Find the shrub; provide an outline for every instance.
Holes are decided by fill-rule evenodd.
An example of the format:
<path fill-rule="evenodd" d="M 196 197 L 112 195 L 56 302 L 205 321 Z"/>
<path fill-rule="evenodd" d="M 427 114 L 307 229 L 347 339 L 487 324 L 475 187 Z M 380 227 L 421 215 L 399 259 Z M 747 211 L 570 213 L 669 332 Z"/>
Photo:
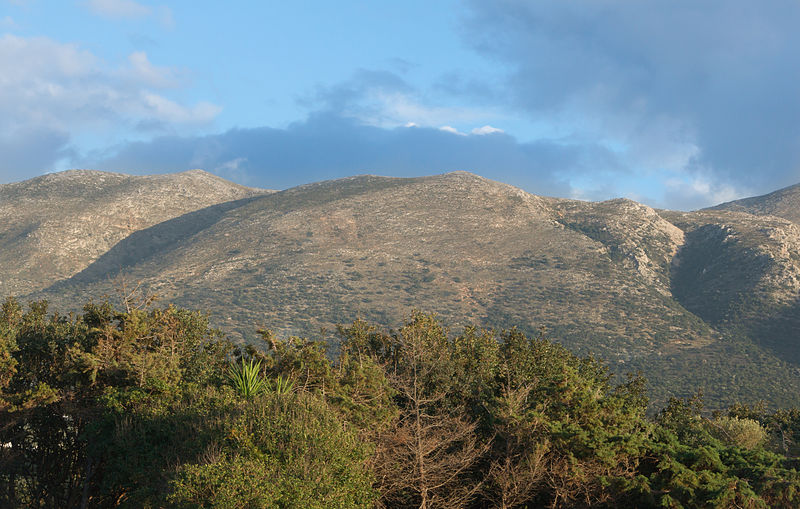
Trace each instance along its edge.
<path fill-rule="evenodd" d="M 746 449 L 753 449 L 763 444 L 766 440 L 767 436 L 767 432 L 757 421 L 748 418 L 730 417 L 720 417 L 711 421 L 711 431 L 714 436 L 729 445 L 740 447 Z"/>

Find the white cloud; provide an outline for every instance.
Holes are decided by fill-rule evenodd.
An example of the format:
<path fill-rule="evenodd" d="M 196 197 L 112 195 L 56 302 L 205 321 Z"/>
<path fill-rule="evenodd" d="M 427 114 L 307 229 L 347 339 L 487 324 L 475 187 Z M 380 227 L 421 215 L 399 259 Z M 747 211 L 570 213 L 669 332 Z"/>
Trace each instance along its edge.
<path fill-rule="evenodd" d="M 164 96 L 160 90 L 179 87 L 178 72 L 171 68 L 153 66 L 143 51 L 131 54 L 125 67 L 113 69 L 89 52 L 73 44 L 62 44 L 46 38 L 25 38 L 7 34 L 0 38 L 0 112 L 0 132 L 12 126 L 46 122 L 48 127 L 69 130 L 88 124 L 107 124 L 118 121 L 183 123 L 192 124 L 210 121 L 221 110 L 213 104 L 201 102 L 193 106 L 186 106 Z"/>
<path fill-rule="evenodd" d="M 732 185 L 714 179 L 709 175 L 685 175 L 687 176 L 667 178 L 664 182 L 666 199 L 673 207 L 686 210 L 700 208 L 715 205 L 754 194 L 751 190 L 738 189 Z"/>
<path fill-rule="evenodd" d="M 451 126 L 447 125 L 445 125 L 438 128 L 441 131 L 447 132 L 458 135 L 462 136 L 466 136 L 466 134 L 459 131 L 455 128 Z"/>
<path fill-rule="evenodd" d="M 191 107 L 186 107 L 157 94 L 149 92 L 143 92 L 141 96 L 142 100 L 141 106 L 143 106 L 141 111 L 144 116 L 148 117 L 172 124 L 204 124 L 213 120 L 223 109 L 219 106 L 206 102 L 200 102 Z"/>
<path fill-rule="evenodd" d="M 476 135 L 485 135 L 499 133 L 504 133 L 504 130 L 494 127 L 490 125 L 484 125 L 484 126 L 477 128 L 472 129 L 471 134 Z"/>
<path fill-rule="evenodd" d="M 331 87 L 320 88 L 315 98 L 305 101 L 319 109 L 357 120 L 363 124 L 376 127 L 392 128 L 410 125 L 433 128 L 444 125 L 459 124 L 478 124 L 498 116 L 495 112 L 482 108 L 447 104 L 447 100 L 436 99 L 410 85 L 401 77 L 393 73 L 385 71 L 372 71 L 361 69 L 355 73 L 351 79 Z"/>
<path fill-rule="evenodd" d="M 248 172 L 248 166 L 249 160 L 245 157 L 236 157 L 236 158 L 222 162 L 211 170 L 214 174 L 235 182 L 245 185 L 253 184 L 252 177 Z M 200 164 L 197 166 L 202 166 L 206 161 L 200 160 Z"/>
<path fill-rule="evenodd" d="M 173 28 L 175 24 L 173 16 L 172 11 L 169 7 L 163 5 L 156 7 L 155 14 L 157 19 L 162 26 L 166 28 Z"/>
<path fill-rule="evenodd" d="M 9 16 L 4 16 L 0 21 L 0 28 L 14 28 L 16 25 L 15 21 Z"/>
<path fill-rule="evenodd" d="M 85 4 L 93 13 L 110 18 L 140 18 L 148 16 L 152 13 L 152 9 L 133 0 L 86 0 Z"/>
<path fill-rule="evenodd" d="M 39 136 L 40 143 L 58 143 L 57 147 L 39 147 L 40 152 L 55 155 L 64 154 L 72 138 L 98 136 L 107 137 L 115 132 L 124 134 L 133 129 L 157 128 L 170 131 L 207 124 L 222 110 L 219 106 L 206 102 L 186 104 L 164 94 L 168 89 L 175 93 L 181 85 L 180 72 L 171 68 L 152 65 L 145 53 L 133 53 L 121 67 L 112 66 L 75 44 L 63 44 L 44 37 L 26 38 L 7 34 L 0 37 L 0 146 L 7 145 L 10 139 L 28 147 L 34 147 L 35 143 L 25 137 L 36 137 L 36 133 L 47 132 L 49 136 Z M 25 162 L 18 157 L 15 164 L 25 168 Z M 0 160 L 0 171 L 10 162 Z M 31 160 L 41 161 L 39 157 L 31 154 Z"/>
<path fill-rule="evenodd" d="M 159 88 L 174 88 L 179 86 L 180 82 L 174 69 L 166 67 L 162 67 L 154 66 L 149 60 L 146 53 L 139 51 L 129 55 L 128 59 L 130 67 L 125 70 L 127 76 L 148 86 Z"/>
<path fill-rule="evenodd" d="M 359 98 L 359 102 L 349 105 L 338 113 L 357 119 L 363 123 L 372 126 L 390 128 L 412 124 L 423 127 L 432 127 L 444 124 L 473 122 L 485 117 L 487 113 L 476 109 L 461 107 L 449 107 L 429 105 L 420 100 L 412 93 L 396 92 L 388 92 L 381 90 L 372 90 Z"/>
<path fill-rule="evenodd" d="M 498 133 L 504 133 L 503 130 L 489 125 L 485 125 L 481 127 L 474 128 L 468 133 L 472 135 L 481 136 Z M 437 128 L 440 129 L 439 130 L 462 136 L 467 136 L 467 133 L 462 132 L 455 128 L 449 125 L 444 125 Z"/>
<path fill-rule="evenodd" d="M 170 29 L 173 28 L 175 24 L 172 11 L 167 5 L 159 5 L 155 7 L 151 7 L 132 0 L 85 0 L 83 3 L 93 14 L 113 19 L 139 19 L 153 17 L 162 27 Z"/>

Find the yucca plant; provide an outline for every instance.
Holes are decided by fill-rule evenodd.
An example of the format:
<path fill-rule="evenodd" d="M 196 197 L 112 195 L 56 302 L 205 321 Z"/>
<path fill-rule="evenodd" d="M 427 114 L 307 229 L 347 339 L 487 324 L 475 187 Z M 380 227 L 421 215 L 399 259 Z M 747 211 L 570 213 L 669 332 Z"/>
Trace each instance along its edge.
<path fill-rule="evenodd" d="M 294 382 L 287 377 L 279 376 L 273 381 L 272 385 L 273 391 L 278 394 L 288 394 L 294 391 Z"/>
<path fill-rule="evenodd" d="M 246 361 L 242 358 L 241 363 L 232 362 L 228 372 L 228 378 L 235 390 L 243 397 L 251 397 L 262 393 L 266 391 L 268 387 L 268 382 L 261 374 L 261 362 L 251 358 Z"/>

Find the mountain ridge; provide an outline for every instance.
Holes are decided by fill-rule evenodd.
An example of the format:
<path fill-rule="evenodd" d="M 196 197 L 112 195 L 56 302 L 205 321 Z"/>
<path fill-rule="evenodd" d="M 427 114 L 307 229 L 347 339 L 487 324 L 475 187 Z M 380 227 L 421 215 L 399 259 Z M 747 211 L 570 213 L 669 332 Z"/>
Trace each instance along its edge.
<path fill-rule="evenodd" d="M 771 401 L 794 402 L 800 392 L 800 360 L 794 335 L 800 310 L 800 231 L 789 220 L 726 210 L 683 212 L 657 210 L 627 199 L 592 202 L 538 196 L 464 171 L 424 177 L 404 178 L 363 175 L 314 183 L 276 192 L 257 192 L 170 217 L 130 233 L 78 271 L 27 294 L 30 298 L 46 297 L 60 307 L 113 293 L 122 278 L 177 304 L 209 311 L 216 325 L 238 340 L 254 340 L 257 327 L 267 327 L 282 335 L 314 335 L 360 316 L 385 327 L 399 322 L 415 308 L 437 313 L 448 326 L 518 327 L 533 334 L 544 324 L 553 338 L 581 354 L 593 353 L 603 358 L 616 373 L 640 369 L 652 380 L 654 398 L 662 403 L 669 395 L 689 396 L 699 386 L 721 403 L 750 398 L 758 387 L 770 392 Z"/>
<path fill-rule="evenodd" d="M 0 186 L 0 264 L 5 270 L 0 286 L 0 294 L 27 293 L 37 290 L 80 271 L 119 241 L 134 232 L 188 212 L 221 202 L 268 192 L 237 185 L 201 170 L 165 175 L 137 176 L 91 170 L 71 170 L 45 175 L 28 180 Z"/>
<path fill-rule="evenodd" d="M 800 224 L 800 184 L 795 184 L 763 195 L 735 200 L 723 203 L 710 207 L 705 210 L 724 210 L 744 212 L 755 215 L 772 215 L 786 219 L 796 224 Z"/>

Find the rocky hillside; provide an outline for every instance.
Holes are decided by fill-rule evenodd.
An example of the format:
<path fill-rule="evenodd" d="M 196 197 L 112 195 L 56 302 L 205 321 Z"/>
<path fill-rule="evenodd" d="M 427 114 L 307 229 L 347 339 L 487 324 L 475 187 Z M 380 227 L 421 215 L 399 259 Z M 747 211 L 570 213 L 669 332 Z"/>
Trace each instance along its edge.
<path fill-rule="evenodd" d="M 800 398 L 800 376 L 796 342 L 799 238 L 796 226 L 783 219 L 722 211 L 684 213 L 657 211 L 626 199 L 595 203 L 539 197 L 465 172 L 414 179 L 363 176 L 302 186 L 277 193 L 221 203 L 153 225 L 129 235 L 78 274 L 56 284 L 42 294 L 63 305 L 114 292 L 120 281 L 138 282 L 167 301 L 209 310 L 216 323 L 235 338 L 250 340 L 261 325 L 282 334 L 315 335 L 358 317 L 389 326 L 399 323 L 414 308 L 435 312 L 453 328 L 469 323 L 495 327 L 517 326 L 532 334 L 545 325 L 552 337 L 581 353 L 593 353 L 607 360 L 617 373 L 641 368 L 651 380 L 657 400 L 672 394 L 687 396 L 699 387 L 719 405 L 742 399 L 767 399 L 776 404 L 796 404 Z"/>
<path fill-rule="evenodd" d="M 87 170 L 74 170 L 43 176 L 19 183 L 0 185 L 0 295 L 23 294 L 39 290 L 81 271 L 121 240 L 132 233 L 186 213 L 220 203 L 252 197 L 263 192 L 234 184 L 200 170 L 170 175 L 134 176 Z"/>
<path fill-rule="evenodd" d="M 91 292 L 105 291 L 118 273 L 147 285 L 168 300 L 190 303 L 221 313 L 244 336 L 253 335 L 254 323 L 262 323 L 283 333 L 307 334 L 358 316 L 384 323 L 396 323 L 414 307 L 437 312 L 453 325 L 474 322 L 500 326 L 514 324 L 534 330 L 543 323 L 564 336 L 593 337 L 591 350 L 623 362 L 657 347 L 711 341 L 713 334 L 689 313 L 670 302 L 668 265 L 682 240 L 683 232 L 644 206 L 625 201 L 596 204 L 595 220 L 608 225 L 608 238 L 585 233 L 593 227 L 579 222 L 576 202 L 552 202 L 470 174 L 458 173 L 410 180 L 367 176 L 306 186 L 267 196 L 232 208 L 222 205 L 169 221 L 129 237 L 58 290 L 92 288 Z M 573 346 L 589 350 L 589 343 Z"/>
<path fill-rule="evenodd" d="M 739 332 L 780 352 L 782 357 L 800 363 L 800 237 L 798 225 L 775 216 L 756 216 L 735 212 L 702 211 L 689 214 L 664 214 L 686 231 L 686 244 L 674 261 L 673 290 L 675 297 L 688 309 L 716 328 Z"/>
<path fill-rule="evenodd" d="M 742 212 L 757 215 L 771 215 L 783 218 L 800 225 L 800 183 L 765 195 L 737 200 L 721 204 L 711 208 L 710 210 L 724 210 Z"/>
<path fill-rule="evenodd" d="M 714 405 L 765 399 L 775 405 L 800 404 L 800 226 L 792 222 L 794 188 L 694 213 L 659 211 L 626 199 L 595 203 L 533 196 L 519 189 L 463 172 L 413 179 L 362 176 L 312 184 L 274 193 L 244 188 L 199 171 L 164 176 L 138 177 L 90 171 L 71 171 L 0 187 L 0 293 L 48 299 L 64 310 L 90 299 L 114 295 L 121 284 L 138 285 L 168 301 L 209 311 L 215 324 L 236 340 L 253 340 L 260 326 L 280 333 L 331 337 L 336 325 L 360 317 L 389 327 L 401 322 L 414 308 L 435 312 L 452 328 L 470 324 L 501 328 L 515 326 L 535 335 L 545 325 L 551 337 L 580 353 L 601 356 L 618 373 L 641 369 L 650 380 L 657 403 L 672 395 L 688 396 L 700 387 Z"/>

